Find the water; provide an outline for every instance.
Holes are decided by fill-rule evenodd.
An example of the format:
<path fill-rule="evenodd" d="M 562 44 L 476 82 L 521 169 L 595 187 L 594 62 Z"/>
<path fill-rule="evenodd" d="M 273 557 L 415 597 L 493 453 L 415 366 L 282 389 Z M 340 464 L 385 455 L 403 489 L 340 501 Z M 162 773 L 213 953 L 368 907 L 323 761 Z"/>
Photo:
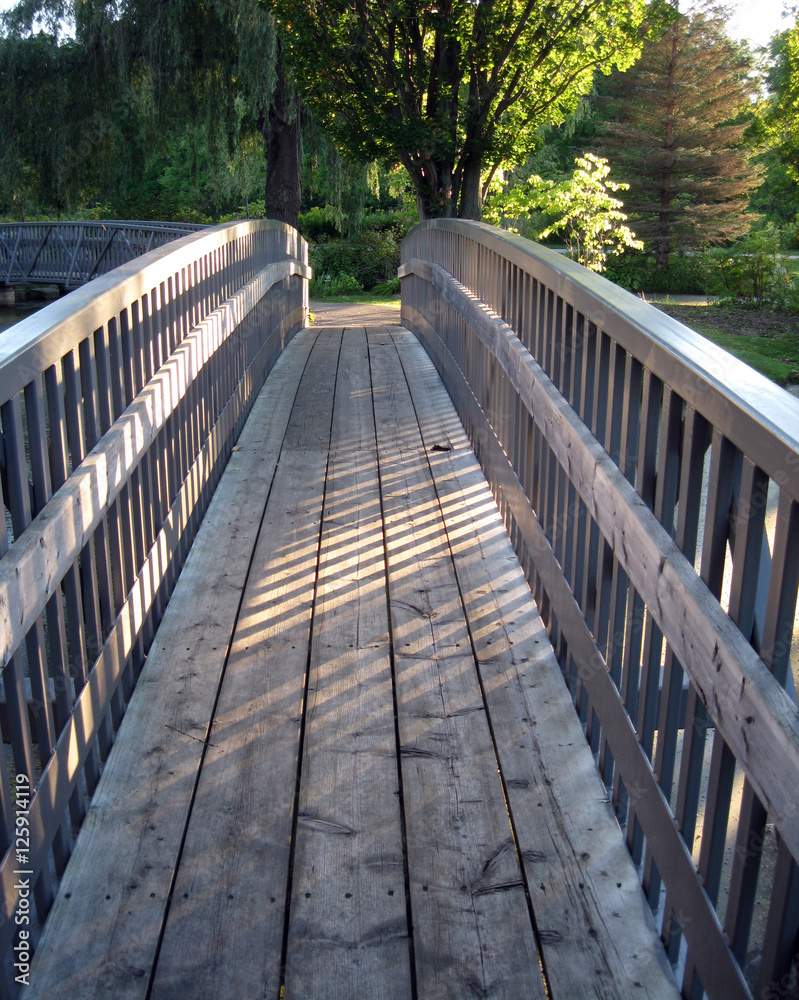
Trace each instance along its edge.
<path fill-rule="evenodd" d="M 47 302 L 33 302 L 29 303 L 20 303 L 13 307 L 5 306 L 0 306 L 0 333 L 1 333 L 39 309 L 48 304 Z"/>

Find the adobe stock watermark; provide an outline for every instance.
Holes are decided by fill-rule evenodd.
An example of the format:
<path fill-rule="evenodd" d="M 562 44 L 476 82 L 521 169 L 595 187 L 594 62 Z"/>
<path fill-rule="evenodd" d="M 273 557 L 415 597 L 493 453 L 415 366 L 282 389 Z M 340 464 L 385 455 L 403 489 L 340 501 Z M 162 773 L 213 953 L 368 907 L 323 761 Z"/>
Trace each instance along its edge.
<path fill-rule="evenodd" d="M 16 879 L 14 888 L 20 893 L 14 921 L 18 928 L 17 939 L 13 947 L 14 957 L 15 982 L 25 985 L 29 985 L 31 953 L 31 896 L 33 871 L 30 867 L 30 825 L 28 813 L 31 799 L 31 790 L 29 778 L 24 773 L 16 774 L 15 829 L 14 846 L 16 867 L 13 873 Z"/>
<path fill-rule="evenodd" d="M 799 953 L 792 958 L 789 970 L 777 981 L 773 981 L 759 993 L 758 1000 L 787 1000 L 791 997 L 795 997 L 799 991 Z"/>

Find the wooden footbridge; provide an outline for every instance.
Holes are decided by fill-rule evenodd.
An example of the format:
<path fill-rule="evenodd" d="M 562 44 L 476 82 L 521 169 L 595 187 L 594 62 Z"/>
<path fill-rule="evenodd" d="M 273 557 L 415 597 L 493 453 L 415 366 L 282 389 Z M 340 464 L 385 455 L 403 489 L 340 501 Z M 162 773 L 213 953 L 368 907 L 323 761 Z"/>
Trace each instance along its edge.
<path fill-rule="evenodd" d="M 41 998 L 450 997 L 794 997 L 799 923 L 799 719 L 790 681 L 799 566 L 799 403 L 700 338 L 570 262 L 484 225 L 451 221 L 421 225 L 403 244 L 402 324 L 369 329 L 307 327 L 307 249 L 294 232 L 274 223 L 242 223 L 186 237 L 84 287 L 17 326 L 0 346 L 3 493 L 8 527 L 0 573 L 5 755 L 0 785 L 5 995 Z"/>

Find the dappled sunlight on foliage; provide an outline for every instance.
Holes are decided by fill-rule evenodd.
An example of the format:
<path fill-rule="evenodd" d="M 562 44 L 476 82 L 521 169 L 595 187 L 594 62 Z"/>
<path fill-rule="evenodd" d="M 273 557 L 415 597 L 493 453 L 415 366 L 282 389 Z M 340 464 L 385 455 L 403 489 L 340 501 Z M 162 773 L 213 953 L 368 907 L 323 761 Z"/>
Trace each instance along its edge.
<path fill-rule="evenodd" d="M 613 196 L 616 192 L 628 190 L 630 185 L 609 180 L 610 166 L 607 161 L 590 153 L 576 159 L 576 169 L 571 177 L 557 183 L 534 175 L 523 185 L 518 185 L 505 192 L 500 191 L 490 199 L 484 214 L 485 220 L 517 232 L 514 220 L 535 210 L 540 211 L 546 221 L 535 234 L 535 238 L 542 240 L 557 234 L 566 241 L 571 256 L 592 271 L 603 272 L 609 255 L 620 255 L 625 248 L 643 249 L 643 244 L 625 224 L 628 216 L 622 211 L 624 202 Z"/>
<path fill-rule="evenodd" d="M 413 183 L 420 218 L 455 215 L 479 219 L 485 194 L 484 182 L 504 163 L 522 161 L 536 145 L 540 126 L 547 121 L 562 121 L 592 84 L 595 68 L 628 67 L 640 52 L 640 26 L 648 8 L 644 0 L 608 0 L 588 5 L 580 0 L 566 0 L 558 5 L 458 0 L 441 2 L 401 0 L 389 6 L 372 0 L 336 0 L 311 6 L 302 0 L 275 0 L 279 26 L 286 36 L 303 95 L 339 146 L 357 160 L 383 160 L 404 165 Z"/>

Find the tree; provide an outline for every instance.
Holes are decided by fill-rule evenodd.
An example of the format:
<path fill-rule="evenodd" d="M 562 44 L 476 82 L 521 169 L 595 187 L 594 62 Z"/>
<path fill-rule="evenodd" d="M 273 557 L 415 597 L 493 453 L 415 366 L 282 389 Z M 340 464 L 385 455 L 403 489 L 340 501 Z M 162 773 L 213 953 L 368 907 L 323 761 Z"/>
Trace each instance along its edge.
<path fill-rule="evenodd" d="M 5 20 L 8 33 L 24 42 L 39 36 L 43 24 L 54 34 L 66 23 L 74 32 L 74 44 L 80 48 L 96 99 L 91 115 L 105 119 L 119 141 L 132 139 L 116 126 L 131 121 L 130 106 L 148 107 L 138 124 L 145 132 L 139 155 L 169 137 L 194 132 L 213 148 L 221 144 L 231 151 L 254 134 L 261 136 L 268 172 L 264 193 L 267 215 L 296 226 L 300 203 L 300 106 L 270 10 L 258 0 L 221 0 L 215 3 L 192 0 L 165 4 L 155 0 L 126 0 L 114 5 L 102 0 L 22 0 Z M 120 94 L 136 95 L 119 116 Z M 42 84 L 41 78 L 28 76 L 27 87 L 34 90 Z M 129 140 L 121 159 L 132 159 Z M 85 128 L 89 117 L 73 123 Z"/>
<path fill-rule="evenodd" d="M 768 143 L 787 166 L 794 180 L 799 181 L 799 12 L 793 29 L 778 34 L 772 39 L 771 48 L 772 65 L 767 75 L 767 84 L 771 94 L 763 109 L 762 118 Z"/>
<path fill-rule="evenodd" d="M 487 221 L 499 222 L 539 209 L 547 215 L 556 217 L 534 233 L 534 239 L 545 239 L 554 233 L 561 234 L 566 240 L 571 256 L 591 270 L 600 272 L 604 270 L 608 256 L 621 254 L 625 247 L 643 249 L 643 245 L 625 224 L 627 219 L 622 201 L 612 195 L 619 191 L 629 189 L 629 184 L 609 181 L 610 166 L 606 160 L 588 153 L 574 161 L 577 168 L 571 176 L 557 183 L 534 175 L 523 185 L 517 185 L 491 203 L 491 214 Z"/>
<path fill-rule="evenodd" d="M 766 148 L 756 156 L 755 161 L 763 171 L 762 182 L 757 190 L 751 195 L 749 204 L 752 211 L 773 223 L 787 234 L 788 230 L 794 230 L 799 219 L 799 185 L 797 179 L 776 149 Z M 797 231 L 794 237 L 794 246 L 799 235 Z"/>
<path fill-rule="evenodd" d="M 60 214 L 96 192 L 109 164 L 114 135 L 94 112 L 94 97 L 87 80 L 84 52 L 78 44 L 68 38 L 61 45 L 53 35 L 42 32 L 32 37 L 0 37 L 0 203 L 9 208 L 14 207 L 24 220 L 26 205 L 35 209 L 43 205 Z"/>
<path fill-rule="evenodd" d="M 646 43 L 640 60 L 626 73 L 615 73 L 599 90 L 608 120 L 605 137 L 597 142 L 598 152 L 610 158 L 617 170 L 630 181 L 630 193 L 626 203 L 638 233 L 655 253 L 658 269 L 666 268 L 673 249 L 691 249 L 732 239 L 747 232 L 754 218 L 747 210 L 748 195 L 759 185 L 759 172 L 743 139 L 751 118 L 751 63 L 746 53 L 724 34 L 724 10 L 706 6 L 702 11 L 675 17 L 657 41 Z"/>
<path fill-rule="evenodd" d="M 420 218 L 456 215 L 478 219 L 490 179 L 503 162 L 523 160 L 535 144 L 538 127 L 546 120 L 562 120 L 590 86 L 595 68 L 628 67 L 640 51 L 639 29 L 647 6 L 644 0 L 395 0 L 272 0 L 303 94 L 339 145 L 357 159 L 401 162 L 413 181 Z"/>

